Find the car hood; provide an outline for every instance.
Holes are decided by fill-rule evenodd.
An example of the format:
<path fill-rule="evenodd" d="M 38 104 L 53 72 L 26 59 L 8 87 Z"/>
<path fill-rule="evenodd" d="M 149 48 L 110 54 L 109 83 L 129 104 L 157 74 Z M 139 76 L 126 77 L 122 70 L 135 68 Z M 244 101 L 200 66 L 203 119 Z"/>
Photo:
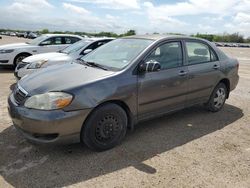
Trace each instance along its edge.
<path fill-rule="evenodd" d="M 68 54 L 56 52 L 51 52 L 53 53 L 44 53 L 31 56 L 28 57 L 23 60 L 23 62 L 30 63 L 38 62 L 41 61 L 45 60 L 51 63 L 60 61 L 67 61 L 71 60 L 71 58 Z M 45 66 L 47 64 L 46 62 Z"/>
<path fill-rule="evenodd" d="M 0 49 L 13 49 L 25 47 L 32 46 L 26 43 L 14 43 L 14 44 L 0 45 Z"/>
<path fill-rule="evenodd" d="M 18 83 L 21 87 L 29 93 L 29 95 L 40 94 L 52 91 L 66 91 L 76 87 L 80 86 L 96 81 L 100 79 L 114 74 L 114 71 L 108 71 L 97 68 L 87 66 L 76 63 L 66 63 L 68 64 L 50 66 L 50 67 L 37 71 L 29 75 L 22 78 Z"/>

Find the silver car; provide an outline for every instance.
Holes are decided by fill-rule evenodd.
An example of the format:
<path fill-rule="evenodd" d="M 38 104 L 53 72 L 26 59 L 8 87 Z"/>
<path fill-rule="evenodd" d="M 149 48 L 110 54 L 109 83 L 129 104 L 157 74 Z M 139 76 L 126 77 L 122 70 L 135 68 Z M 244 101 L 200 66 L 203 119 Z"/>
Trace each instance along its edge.
<path fill-rule="evenodd" d="M 86 38 L 74 44 L 73 44 L 58 52 L 44 53 L 31 56 L 26 58 L 22 60 L 22 63 L 19 63 L 16 68 L 14 74 L 15 75 L 17 79 L 19 79 L 26 75 L 30 74 L 36 71 L 49 66 L 69 62 L 87 54 L 93 50 L 114 39 L 112 38 Z"/>

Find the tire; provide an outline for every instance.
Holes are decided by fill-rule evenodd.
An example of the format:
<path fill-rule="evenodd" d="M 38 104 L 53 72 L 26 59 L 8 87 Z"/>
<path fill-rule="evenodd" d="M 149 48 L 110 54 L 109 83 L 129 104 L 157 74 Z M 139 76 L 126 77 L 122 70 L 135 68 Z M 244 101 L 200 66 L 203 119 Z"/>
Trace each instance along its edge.
<path fill-rule="evenodd" d="M 223 107 L 227 97 L 228 91 L 228 90 L 224 83 L 219 83 L 215 88 L 212 93 L 208 102 L 207 104 L 206 102 L 206 107 L 209 111 L 213 112 L 217 112 L 221 110 Z"/>
<path fill-rule="evenodd" d="M 119 144 L 122 141 L 126 134 L 128 121 L 127 115 L 125 111 L 119 106 L 115 104 L 107 104 L 102 106 L 101 106 L 92 112 L 90 116 L 84 124 L 81 133 L 81 141 L 91 149 L 97 151 L 104 151 L 112 148 Z"/>
<path fill-rule="evenodd" d="M 15 68 L 19 63 L 21 63 L 23 59 L 31 55 L 27 54 L 20 54 L 16 56 L 14 60 L 14 64 Z"/>

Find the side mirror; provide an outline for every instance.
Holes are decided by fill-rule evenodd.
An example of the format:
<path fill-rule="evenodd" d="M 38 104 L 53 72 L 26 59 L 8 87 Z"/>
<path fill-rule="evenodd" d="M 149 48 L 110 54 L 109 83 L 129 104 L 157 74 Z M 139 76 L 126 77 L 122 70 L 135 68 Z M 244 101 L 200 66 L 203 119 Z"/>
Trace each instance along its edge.
<path fill-rule="evenodd" d="M 142 63 L 139 67 L 139 72 L 143 73 L 148 72 L 156 72 L 160 70 L 161 70 L 161 66 L 160 63 L 154 60 L 150 60 L 150 61 Z"/>
<path fill-rule="evenodd" d="M 84 52 L 84 55 L 89 53 L 94 50 L 90 49 L 87 49 L 85 50 L 84 50 L 83 54 Z"/>

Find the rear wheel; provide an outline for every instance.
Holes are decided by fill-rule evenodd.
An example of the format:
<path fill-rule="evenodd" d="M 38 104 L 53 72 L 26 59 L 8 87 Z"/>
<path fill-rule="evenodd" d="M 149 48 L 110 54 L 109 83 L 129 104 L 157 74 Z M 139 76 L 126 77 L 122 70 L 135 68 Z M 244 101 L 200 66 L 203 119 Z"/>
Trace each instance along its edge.
<path fill-rule="evenodd" d="M 20 62 L 21 64 L 22 60 L 31 55 L 29 54 L 20 54 L 16 56 L 14 60 L 14 64 L 15 68 Z"/>
<path fill-rule="evenodd" d="M 126 112 L 119 106 L 115 104 L 107 104 L 105 105 L 100 107 L 95 110 L 94 111 L 87 120 L 83 126 L 83 128 L 81 132 L 81 141 L 85 143 L 90 149 L 98 151 L 102 151 L 110 149 L 120 143 L 125 136 L 127 128 L 127 123 L 128 121 Z"/>
<path fill-rule="evenodd" d="M 224 83 L 219 83 L 215 88 L 212 94 L 211 95 L 209 100 L 207 104 L 206 105 L 207 109 L 212 112 L 216 112 L 220 111 L 223 107 L 224 104 L 226 100 L 226 98 L 228 91 Z"/>

